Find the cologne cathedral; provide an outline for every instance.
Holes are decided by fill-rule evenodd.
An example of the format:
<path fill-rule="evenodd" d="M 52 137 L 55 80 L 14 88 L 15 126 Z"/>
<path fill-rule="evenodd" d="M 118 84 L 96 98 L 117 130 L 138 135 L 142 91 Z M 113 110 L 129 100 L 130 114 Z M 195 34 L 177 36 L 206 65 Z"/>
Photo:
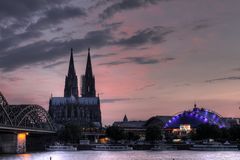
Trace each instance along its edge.
<path fill-rule="evenodd" d="M 90 49 L 88 49 L 88 53 L 85 74 L 81 76 L 81 96 L 79 96 L 78 83 L 78 77 L 77 77 L 74 65 L 73 51 L 71 48 L 71 52 L 70 59 L 68 73 L 65 79 L 64 97 L 51 97 L 49 103 L 49 113 L 54 121 L 58 124 L 64 125 L 65 124 L 75 124 L 79 125 L 83 127 L 101 127 L 101 120 L 100 99 L 96 96 L 95 83 L 95 78 L 93 74 L 91 62 Z"/>

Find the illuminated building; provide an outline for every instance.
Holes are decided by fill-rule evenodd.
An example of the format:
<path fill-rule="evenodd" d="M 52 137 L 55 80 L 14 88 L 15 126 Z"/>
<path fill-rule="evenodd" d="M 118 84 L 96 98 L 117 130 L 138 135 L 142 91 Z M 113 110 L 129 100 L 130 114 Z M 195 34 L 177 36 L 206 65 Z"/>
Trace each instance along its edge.
<path fill-rule="evenodd" d="M 191 129 L 192 128 L 196 128 L 201 124 L 205 124 L 216 125 L 220 128 L 230 127 L 229 126 L 229 124 L 224 120 L 222 116 L 221 116 L 215 112 L 204 108 L 197 108 L 196 105 L 195 106 L 192 110 L 186 111 L 184 111 L 174 116 L 170 119 L 168 121 L 164 126 L 164 129 L 178 129 L 180 130 L 184 128 L 186 129 L 186 126 L 188 126 L 187 128 Z"/>

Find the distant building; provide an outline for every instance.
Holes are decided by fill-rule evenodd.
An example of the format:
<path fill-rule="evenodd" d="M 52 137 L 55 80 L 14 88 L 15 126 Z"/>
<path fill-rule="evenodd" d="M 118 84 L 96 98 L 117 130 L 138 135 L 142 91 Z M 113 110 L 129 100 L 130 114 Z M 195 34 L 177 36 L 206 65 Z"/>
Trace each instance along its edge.
<path fill-rule="evenodd" d="M 177 114 L 173 116 L 154 116 L 145 121 L 129 121 L 126 115 L 124 117 L 122 121 L 117 121 L 113 123 L 113 126 L 117 126 L 122 129 L 126 132 L 132 132 L 136 133 L 142 137 L 144 137 L 145 132 L 148 127 L 152 126 L 156 126 L 160 127 L 163 132 L 168 133 L 173 133 L 180 136 L 185 136 L 192 132 L 195 132 L 197 127 L 202 124 L 216 125 L 220 128 L 231 128 L 229 127 L 240 125 L 240 118 L 233 118 L 223 117 L 219 114 L 215 112 L 205 108 L 200 108 L 195 104 L 193 108 L 190 110 L 180 112 Z"/>
<path fill-rule="evenodd" d="M 71 48 L 71 52 L 70 59 L 68 73 L 65 79 L 64 97 L 51 97 L 49 103 L 49 113 L 54 121 L 58 124 L 77 124 L 83 127 L 101 127 L 102 123 L 101 121 L 100 98 L 96 96 L 95 83 L 95 78 L 93 74 L 91 62 L 90 49 L 88 49 L 87 63 L 86 68 L 85 74 L 81 76 L 82 83 L 81 84 L 81 97 L 79 97 L 78 86 L 78 79 L 75 71 L 73 55 L 73 51 Z"/>
<path fill-rule="evenodd" d="M 122 121 L 117 121 L 113 123 L 113 126 L 116 126 L 124 130 L 124 132 L 132 132 L 138 135 L 142 138 L 144 139 L 145 137 L 145 132 L 147 128 L 147 127 L 152 126 L 159 126 L 162 130 L 164 126 L 164 124 L 172 117 L 170 116 L 156 116 L 152 117 L 147 120 L 141 120 L 133 121 L 129 121 L 126 115 L 125 115 Z"/>
<path fill-rule="evenodd" d="M 128 117 L 127 119 L 126 113 L 123 119 L 123 122 L 128 122 Z"/>
<path fill-rule="evenodd" d="M 240 118 L 229 117 L 225 117 L 223 118 L 225 122 L 226 121 L 230 126 L 235 126 L 240 125 Z"/>
<path fill-rule="evenodd" d="M 125 115 L 122 121 L 117 121 L 113 123 L 113 126 L 116 126 L 122 129 L 123 129 L 124 132 L 132 132 L 140 136 L 141 137 L 145 137 L 145 125 L 146 121 L 129 121 L 126 115 Z"/>
<path fill-rule="evenodd" d="M 126 131 L 145 131 L 147 127 L 152 126 L 159 126 L 162 130 L 164 127 L 165 123 L 167 123 L 170 118 L 171 120 L 172 116 L 155 116 L 151 117 L 147 120 L 139 120 L 129 121 L 126 115 L 125 115 L 122 121 L 117 121 L 113 123 L 113 126 L 117 126 L 125 130 Z"/>

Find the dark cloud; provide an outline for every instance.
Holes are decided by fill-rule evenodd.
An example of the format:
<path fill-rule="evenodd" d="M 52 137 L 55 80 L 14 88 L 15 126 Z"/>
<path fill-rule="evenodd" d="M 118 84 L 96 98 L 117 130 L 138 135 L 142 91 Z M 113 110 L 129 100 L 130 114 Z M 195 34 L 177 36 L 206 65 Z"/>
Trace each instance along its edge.
<path fill-rule="evenodd" d="M 45 9 L 45 8 L 54 6 L 59 5 L 61 5 L 65 0 L 19 0 L 4 0 L 0 1 L 0 19 L 2 20 L 6 18 L 20 19 L 24 19 L 30 17 L 28 16 L 33 16 L 33 14 Z"/>
<path fill-rule="evenodd" d="M 26 44 L 32 42 L 28 40 L 33 40 L 37 43 L 38 38 L 44 35 L 40 30 L 52 27 L 57 24 L 61 23 L 67 19 L 85 15 L 85 13 L 82 9 L 74 7 L 66 6 L 66 0 L 24 0 L 20 1 L 16 0 L 10 0 L 8 1 L 0 1 L 0 19 L 2 15 L 3 16 L 0 20 L 0 46 L 1 56 L 2 56 L 8 53 L 11 53 L 12 49 L 17 49 L 17 47 L 26 45 Z M 59 31 L 63 29 L 60 27 L 56 27 L 54 31 Z M 39 19 L 34 23 L 30 24 L 34 19 Z"/>
<path fill-rule="evenodd" d="M 96 54 L 92 55 L 92 58 L 102 58 L 109 57 L 117 55 L 117 53 L 108 53 L 104 54 Z"/>
<path fill-rule="evenodd" d="M 165 36 L 173 32 L 174 31 L 170 28 L 159 26 L 154 26 L 156 27 L 149 28 L 135 32 L 135 34 L 130 37 L 121 39 L 117 41 L 114 42 L 115 45 L 118 45 L 128 47 L 136 47 L 141 46 L 147 44 L 154 44 L 161 43 L 165 41 Z"/>
<path fill-rule="evenodd" d="M 47 29 L 56 29 L 53 31 L 59 31 L 63 29 L 60 27 L 53 28 L 58 24 L 62 23 L 64 20 L 72 18 L 84 16 L 86 15 L 83 9 L 71 6 L 67 6 L 66 0 L 20 0 L 22 1 L 14 0 L 9 0 L 7 1 L 0 1 L 0 47 L 3 51 L 3 49 L 8 49 L 8 47 L 17 47 L 21 43 L 23 43 L 31 38 L 38 38 L 43 35 L 40 30 Z"/>
<path fill-rule="evenodd" d="M 24 42 L 33 38 L 38 38 L 43 35 L 42 34 L 42 33 L 38 31 L 27 31 L 29 32 L 25 32 L 18 34 L 14 34 L 10 36 L 10 35 L 6 38 L 1 39 L 0 42 L 0 51 L 4 51 L 5 50 L 13 47 L 17 47 L 20 43 Z M 2 52 L 1 54 L 3 54 Z"/>
<path fill-rule="evenodd" d="M 110 3 L 115 2 L 112 0 L 91 0 L 95 3 L 87 9 L 92 10 L 94 10 L 98 8 L 109 4 Z"/>
<path fill-rule="evenodd" d="M 155 99 L 157 97 L 150 96 L 152 97 L 147 97 L 141 98 L 143 97 L 135 98 L 113 98 L 105 99 L 101 99 L 101 103 L 110 103 L 125 102 L 132 102 L 146 100 L 147 98 L 147 100 L 151 99 Z"/>
<path fill-rule="evenodd" d="M 14 76 L 4 76 L 2 75 L 0 76 L 1 80 L 6 80 L 8 82 L 14 82 L 24 80 L 22 78 Z"/>
<path fill-rule="evenodd" d="M 15 32 L 15 30 L 16 29 L 12 28 L 12 26 L 5 27 L 1 26 L 0 27 L 0 35 L 1 39 L 8 38 L 11 36 L 13 36 Z"/>
<path fill-rule="evenodd" d="M 125 61 L 119 60 L 115 60 L 117 61 L 114 61 L 103 63 L 98 64 L 100 65 L 113 66 L 124 64 L 128 63 L 130 63 Z"/>
<path fill-rule="evenodd" d="M 219 81 L 223 81 L 236 80 L 240 80 L 240 76 L 229 76 L 231 77 L 226 77 L 214 79 L 207 80 L 204 82 L 208 83 L 211 83 Z"/>
<path fill-rule="evenodd" d="M 133 57 L 126 57 L 116 61 L 114 61 L 103 63 L 98 64 L 101 65 L 114 66 L 123 64 L 132 63 L 142 65 L 150 65 L 158 63 L 162 63 L 174 60 L 176 59 L 171 57 L 163 58 L 158 59 L 160 58 L 150 57 L 137 56 Z"/>
<path fill-rule="evenodd" d="M 142 100 L 145 98 L 113 98 L 109 99 L 101 99 L 101 103 L 113 103 L 127 101 L 135 101 Z"/>
<path fill-rule="evenodd" d="M 139 48 L 136 49 L 140 50 L 147 50 L 151 48 L 148 47 L 143 47 Z"/>
<path fill-rule="evenodd" d="M 151 84 L 147 84 L 141 87 L 136 89 L 138 91 L 143 90 L 147 88 L 150 88 L 157 85 L 154 83 L 149 83 Z"/>
<path fill-rule="evenodd" d="M 51 32 L 59 32 L 63 30 L 63 28 L 62 27 L 58 27 L 53 29 L 52 28 Z"/>
<path fill-rule="evenodd" d="M 105 24 L 105 23 L 101 25 L 105 28 L 112 28 L 116 29 L 123 25 L 123 22 L 113 22 L 115 23 L 109 23 Z"/>
<path fill-rule="evenodd" d="M 208 20 L 200 20 L 196 22 L 195 22 L 192 28 L 193 31 L 197 31 L 200 30 L 205 29 L 211 26 L 210 23 L 210 21 Z"/>
<path fill-rule="evenodd" d="M 207 24 L 199 24 L 195 26 L 191 29 L 195 31 L 207 28 L 210 26 Z"/>
<path fill-rule="evenodd" d="M 99 16 L 101 19 L 106 19 L 111 17 L 115 14 L 122 11 L 134 9 L 156 4 L 161 1 L 169 1 L 167 0 L 117 0 L 116 3 L 113 4 L 109 6 L 105 9 L 103 11 Z M 109 1 L 102 1 L 102 3 L 106 4 Z M 97 6 L 101 6 L 103 4 L 99 3 L 98 2 Z M 110 0 L 109 2 L 111 2 Z"/>
<path fill-rule="evenodd" d="M 232 71 L 238 71 L 239 73 L 240 69 L 240 68 L 233 68 Z"/>
<path fill-rule="evenodd" d="M 99 48 L 107 46 L 116 45 L 120 45 L 125 47 L 136 46 L 140 46 L 145 44 L 154 43 L 159 43 L 164 41 L 164 36 L 173 31 L 169 29 L 164 27 L 159 27 L 148 28 L 142 31 L 138 31 L 132 36 L 126 39 L 116 39 L 112 36 L 113 32 L 118 28 L 121 23 L 115 25 L 111 25 L 105 29 L 93 31 L 88 32 L 84 37 L 80 39 L 76 39 L 64 40 L 61 37 L 50 40 L 34 41 L 33 43 L 24 45 L 18 45 L 32 38 L 36 38 L 41 36 L 41 32 L 32 31 L 28 31 L 11 37 L 0 40 L 1 47 L 0 48 L 1 53 L 0 60 L 0 69 L 6 71 L 10 71 L 18 68 L 24 66 L 32 65 L 32 64 L 46 61 L 55 60 L 69 54 L 68 50 L 73 47 L 76 52 L 86 51 L 88 47 L 93 48 Z M 127 63 L 144 64 L 153 64 L 166 61 L 173 60 L 172 58 L 168 59 L 159 59 L 151 57 L 126 57 L 122 59 L 117 61 L 100 64 L 101 65 L 118 65 Z M 114 53 L 110 53 L 108 54 L 96 55 L 95 58 L 106 57 L 117 55 Z"/>
<path fill-rule="evenodd" d="M 126 57 L 128 58 L 124 58 L 130 63 L 141 64 L 154 64 L 159 63 L 159 60 L 155 58 L 141 57 Z"/>
<path fill-rule="evenodd" d="M 27 30 L 42 30 L 47 29 L 50 27 L 54 26 L 54 25 L 62 23 L 64 20 L 72 18 L 81 17 L 86 16 L 84 9 L 76 7 L 73 7 L 67 6 L 65 7 L 51 8 L 45 12 L 44 17 L 38 19 L 37 22 L 30 25 Z"/>
<path fill-rule="evenodd" d="M 170 61 L 172 61 L 176 59 L 172 57 L 161 58 L 159 59 L 160 58 L 150 57 L 126 57 L 128 58 L 124 58 L 130 60 L 130 63 L 141 64 L 149 64 L 164 63 Z"/>
<path fill-rule="evenodd" d="M 105 53 L 101 54 L 92 54 L 91 57 L 93 59 L 103 58 L 110 57 L 118 55 L 118 53 Z M 83 54 L 79 55 L 79 57 L 85 57 L 88 55 L 86 54 Z"/>
<path fill-rule="evenodd" d="M 25 46 L 12 49 L 1 52 L 0 61 L 0 68 L 5 71 L 10 71 L 26 65 L 28 65 L 39 62 L 43 62 L 52 60 L 56 60 L 56 59 L 69 54 L 68 50 L 71 48 L 74 48 L 76 52 L 80 52 L 85 50 L 89 47 L 94 48 L 99 48 L 104 46 L 107 45 L 112 38 L 110 32 L 110 30 L 99 30 L 95 31 L 92 31 L 88 33 L 87 33 L 85 37 L 81 39 L 75 39 L 67 41 L 53 41 L 55 40 L 47 41 L 38 41 L 34 43 Z"/>
<path fill-rule="evenodd" d="M 0 1 L 0 52 L 2 57 L 9 53 L 13 49 L 17 49 L 17 47 L 26 45 L 30 43 L 35 42 L 45 33 L 35 29 L 44 28 L 41 26 L 47 27 L 51 24 L 56 24 L 62 22 L 62 19 L 71 18 L 69 17 L 75 15 L 80 14 L 77 8 L 72 7 L 59 7 L 65 5 L 66 0 L 20 0 L 22 1 L 14 0 L 10 0 L 6 1 Z M 39 18 L 40 17 L 36 24 L 38 27 L 33 28 L 35 23 L 30 25 L 31 21 Z M 49 20 L 49 23 L 46 21 Z M 32 28 L 31 30 L 28 28 Z"/>
<path fill-rule="evenodd" d="M 57 66 L 63 64 L 67 63 L 67 61 L 59 61 L 55 63 L 53 63 L 42 67 L 45 68 L 52 68 Z"/>
<path fill-rule="evenodd" d="M 162 58 L 158 61 L 161 62 L 166 62 L 175 60 L 177 58 L 169 57 L 164 57 L 166 58 Z"/>

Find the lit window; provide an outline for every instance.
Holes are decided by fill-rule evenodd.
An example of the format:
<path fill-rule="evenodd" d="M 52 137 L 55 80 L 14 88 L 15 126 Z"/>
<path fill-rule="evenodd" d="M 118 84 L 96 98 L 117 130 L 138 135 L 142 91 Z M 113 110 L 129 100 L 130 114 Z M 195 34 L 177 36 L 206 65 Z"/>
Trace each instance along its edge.
<path fill-rule="evenodd" d="M 190 124 L 181 124 L 180 127 L 180 131 L 191 131 L 191 127 Z"/>

